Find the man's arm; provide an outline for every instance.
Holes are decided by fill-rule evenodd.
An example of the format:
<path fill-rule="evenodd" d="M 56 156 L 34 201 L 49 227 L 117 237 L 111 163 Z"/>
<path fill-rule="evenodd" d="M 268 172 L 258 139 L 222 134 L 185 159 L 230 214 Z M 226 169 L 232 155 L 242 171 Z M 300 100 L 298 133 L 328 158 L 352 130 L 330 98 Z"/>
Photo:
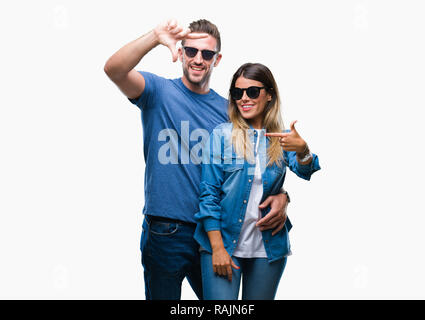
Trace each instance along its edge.
<path fill-rule="evenodd" d="M 104 71 L 108 76 L 119 88 L 127 97 L 131 99 L 139 97 L 143 93 L 145 86 L 145 80 L 143 76 L 134 69 L 144 56 L 155 47 L 160 44 L 167 46 L 170 50 L 173 58 L 173 62 L 177 61 L 177 51 L 176 46 L 177 42 L 185 38 L 197 39 L 208 36 L 200 33 L 192 34 L 190 29 L 181 27 L 175 20 L 170 20 L 159 25 L 154 29 L 141 37 L 127 44 L 109 58 L 104 67 Z"/>
<path fill-rule="evenodd" d="M 287 217 L 286 211 L 289 201 L 289 197 L 287 193 L 283 190 L 279 194 L 267 197 L 264 202 L 260 204 L 259 208 L 263 209 L 270 206 L 270 212 L 264 217 L 259 220 L 255 225 L 262 231 L 269 229 L 273 229 L 272 236 L 282 230 L 286 221 Z"/>
<path fill-rule="evenodd" d="M 145 81 L 143 76 L 138 72 L 134 68 L 147 53 L 159 44 L 154 32 L 150 30 L 150 32 L 124 46 L 108 59 L 104 67 L 104 71 L 108 76 L 119 88 L 127 97 L 131 99 L 139 97 L 143 92 L 145 87 Z"/>

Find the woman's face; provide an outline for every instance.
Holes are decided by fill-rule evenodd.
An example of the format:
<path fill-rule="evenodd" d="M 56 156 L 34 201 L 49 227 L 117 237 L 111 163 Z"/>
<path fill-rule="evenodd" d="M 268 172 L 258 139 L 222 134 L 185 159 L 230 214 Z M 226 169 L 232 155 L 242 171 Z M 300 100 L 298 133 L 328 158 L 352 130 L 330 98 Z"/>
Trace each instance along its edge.
<path fill-rule="evenodd" d="M 271 95 L 267 93 L 266 89 L 261 89 L 258 98 L 250 98 L 245 89 L 241 99 L 235 101 L 239 111 L 243 118 L 249 123 L 256 129 L 261 129 L 263 121 L 264 113 L 265 108 L 268 102 L 272 99 Z M 242 76 L 236 80 L 235 84 L 235 88 L 246 89 L 252 86 L 259 87 L 264 87 L 263 83 L 253 80 L 245 78 Z"/>

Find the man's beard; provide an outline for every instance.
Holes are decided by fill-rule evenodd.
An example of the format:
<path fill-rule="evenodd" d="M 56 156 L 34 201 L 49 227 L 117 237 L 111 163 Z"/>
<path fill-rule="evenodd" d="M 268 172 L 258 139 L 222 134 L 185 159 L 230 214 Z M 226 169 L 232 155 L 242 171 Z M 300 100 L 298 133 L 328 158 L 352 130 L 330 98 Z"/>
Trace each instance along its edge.
<path fill-rule="evenodd" d="M 208 73 L 207 71 L 198 81 L 198 78 L 195 80 L 191 78 L 189 71 L 190 66 L 185 67 L 187 68 L 183 67 L 183 73 L 188 82 L 195 86 L 199 86 L 200 87 L 202 86 L 209 81 L 211 74 L 212 69 L 209 69 Z"/>

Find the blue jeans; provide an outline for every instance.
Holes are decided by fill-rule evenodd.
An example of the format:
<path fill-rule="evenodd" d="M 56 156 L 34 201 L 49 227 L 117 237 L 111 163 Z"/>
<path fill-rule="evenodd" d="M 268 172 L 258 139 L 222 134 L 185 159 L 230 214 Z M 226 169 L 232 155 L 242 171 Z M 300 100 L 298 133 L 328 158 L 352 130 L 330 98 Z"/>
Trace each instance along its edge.
<path fill-rule="evenodd" d="M 187 277 L 188 281 L 198 298 L 202 300 L 202 284 L 199 251 L 199 246 L 193 237 L 196 226 L 173 222 L 152 221 L 148 216 L 145 216 L 141 241 L 142 260 L 142 264 L 144 268 L 145 294 L 147 300 L 179 300 L 181 297 L 181 288 L 183 280 Z"/>
<path fill-rule="evenodd" d="M 279 260 L 269 263 L 267 258 L 244 258 L 232 257 L 233 261 L 241 268 L 238 270 L 232 268 L 232 281 L 229 281 L 227 277 L 219 276 L 213 272 L 212 261 L 212 255 L 206 251 L 201 251 L 201 263 L 204 300 L 238 300 L 241 277 L 243 277 L 242 296 L 242 300 L 273 300 L 277 291 L 278 285 L 286 264 L 287 258 L 285 257 Z"/>

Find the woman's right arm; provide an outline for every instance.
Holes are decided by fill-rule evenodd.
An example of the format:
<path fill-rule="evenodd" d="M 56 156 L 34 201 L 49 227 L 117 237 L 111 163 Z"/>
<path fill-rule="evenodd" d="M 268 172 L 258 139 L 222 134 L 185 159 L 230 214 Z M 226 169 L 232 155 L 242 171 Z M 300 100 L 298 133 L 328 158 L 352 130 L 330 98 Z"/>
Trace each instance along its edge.
<path fill-rule="evenodd" d="M 200 187 L 200 211 L 194 216 L 202 225 L 208 236 L 212 250 L 212 260 L 214 272 L 220 275 L 227 276 L 231 282 L 232 276 L 232 272 L 231 267 L 238 268 L 234 263 L 224 247 L 221 231 L 221 191 L 224 178 L 223 165 L 221 155 L 221 140 L 223 136 L 221 129 L 215 129 L 211 134 L 203 150 L 202 169 L 202 175 Z"/>
<path fill-rule="evenodd" d="M 207 232 L 211 244 L 212 250 L 212 257 L 213 271 L 217 274 L 223 276 L 227 276 L 229 281 L 232 281 L 232 267 L 239 270 L 239 268 L 233 261 L 231 257 L 226 250 L 223 243 L 221 233 L 219 230 L 215 230 Z"/>
<path fill-rule="evenodd" d="M 195 215 L 195 219 L 201 223 L 205 231 L 220 230 L 221 228 L 221 195 L 222 185 L 224 181 L 224 177 L 223 166 L 221 158 L 221 135 L 220 130 L 214 129 L 210 135 L 202 151 L 202 170 L 200 187 L 199 208 L 199 212 Z"/>

